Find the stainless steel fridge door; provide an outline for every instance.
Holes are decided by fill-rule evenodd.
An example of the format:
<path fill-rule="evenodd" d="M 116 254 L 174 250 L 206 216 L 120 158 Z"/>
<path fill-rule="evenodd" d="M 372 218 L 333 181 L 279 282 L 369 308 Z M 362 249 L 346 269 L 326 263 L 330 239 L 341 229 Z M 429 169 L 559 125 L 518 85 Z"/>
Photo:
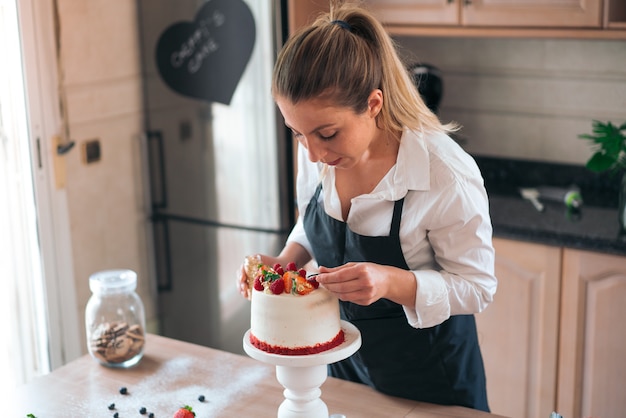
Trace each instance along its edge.
<path fill-rule="evenodd" d="M 158 289 L 159 325 L 161 334 L 179 339 L 242 353 L 241 340 L 249 325 L 249 302 L 239 295 L 235 286 L 235 272 L 247 254 L 260 252 L 274 254 L 279 251 L 293 222 L 294 204 L 291 144 L 271 96 L 271 74 L 277 46 L 282 40 L 280 3 L 263 0 L 244 0 L 254 17 L 256 37 L 250 58 L 229 103 L 225 104 L 186 96 L 170 88 L 160 76 L 155 60 L 155 49 L 161 35 L 174 24 L 193 21 L 204 1 L 186 0 L 138 0 L 145 88 L 146 130 L 144 148 L 151 217 L 153 226 L 155 285 Z"/>

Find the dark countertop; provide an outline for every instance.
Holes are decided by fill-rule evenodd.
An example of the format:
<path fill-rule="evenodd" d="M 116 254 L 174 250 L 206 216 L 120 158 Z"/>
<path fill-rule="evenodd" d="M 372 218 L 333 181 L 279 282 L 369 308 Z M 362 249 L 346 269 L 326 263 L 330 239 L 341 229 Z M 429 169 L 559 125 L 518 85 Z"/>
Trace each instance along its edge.
<path fill-rule="evenodd" d="M 626 256 L 626 234 L 619 235 L 618 211 L 617 207 L 619 179 L 605 173 L 601 174 L 592 173 L 583 166 L 474 156 L 482 172 L 489 197 L 494 236 L 505 238 L 551 245 Z M 531 203 L 520 196 L 518 188 L 543 186 L 568 187 L 574 184 L 579 187 L 584 203 L 582 209 L 577 213 L 568 211 L 565 205 L 561 203 L 543 200 L 544 212 L 537 211 Z"/>

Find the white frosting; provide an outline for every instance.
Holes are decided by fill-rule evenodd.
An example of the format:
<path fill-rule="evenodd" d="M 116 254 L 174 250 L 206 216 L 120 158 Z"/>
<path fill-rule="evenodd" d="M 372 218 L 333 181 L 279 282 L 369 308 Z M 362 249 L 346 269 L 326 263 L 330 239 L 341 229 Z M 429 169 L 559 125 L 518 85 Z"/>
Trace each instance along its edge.
<path fill-rule="evenodd" d="M 310 347 L 331 341 L 341 331 L 338 299 L 321 287 L 306 295 L 294 295 L 285 293 L 280 295 L 268 294 L 261 291 L 253 291 L 251 299 L 251 334 L 264 343 L 282 347 L 293 348 Z"/>

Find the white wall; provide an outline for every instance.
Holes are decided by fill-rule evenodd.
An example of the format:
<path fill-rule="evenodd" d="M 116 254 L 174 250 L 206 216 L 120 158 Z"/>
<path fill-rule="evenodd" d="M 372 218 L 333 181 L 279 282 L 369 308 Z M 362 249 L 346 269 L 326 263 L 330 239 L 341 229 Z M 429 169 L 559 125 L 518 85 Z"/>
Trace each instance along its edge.
<path fill-rule="evenodd" d="M 626 41 L 534 39 L 418 38 L 396 38 L 404 56 L 412 62 L 424 62 L 433 64 L 443 70 L 444 92 L 440 113 L 443 120 L 455 120 L 464 126 L 462 134 L 468 137 L 466 149 L 474 154 L 580 164 L 584 164 L 591 154 L 589 143 L 577 138 L 578 134 L 591 132 L 591 121 L 595 119 L 612 121 L 618 124 L 626 122 Z"/>
<path fill-rule="evenodd" d="M 78 144 L 65 156 L 67 179 L 66 184 L 70 221 L 79 318 L 84 318 L 84 309 L 90 294 L 87 277 L 96 271 L 113 268 L 128 268 L 138 272 L 138 292 L 145 303 L 147 319 L 155 318 L 154 295 L 148 255 L 147 230 L 147 209 L 144 205 L 141 171 L 140 140 L 143 119 L 141 73 L 136 6 L 136 0 L 58 0 L 60 30 L 59 37 L 62 92 L 65 94 L 70 137 Z M 86 164 L 83 158 L 84 141 L 100 139 L 102 158 L 98 163 Z"/>

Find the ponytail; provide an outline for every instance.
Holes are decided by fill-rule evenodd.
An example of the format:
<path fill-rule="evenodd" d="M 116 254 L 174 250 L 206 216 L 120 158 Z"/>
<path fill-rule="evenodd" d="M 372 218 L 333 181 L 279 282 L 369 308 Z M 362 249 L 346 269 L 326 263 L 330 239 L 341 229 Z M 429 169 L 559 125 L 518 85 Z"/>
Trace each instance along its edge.
<path fill-rule="evenodd" d="M 275 65 L 272 86 L 272 95 L 285 97 L 294 103 L 314 98 L 328 99 L 340 106 L 351 107 L 358 115 L 367 109 L 367 99 L 374 88 L 383 91 L 383 107 L 377 118 L 378 127 L 389 132 L 400 132 L 406 128 L 421 131 L 452 131 L 457 129 L 454 124 L 443 125 L 422 99 L 407 70 L 397 53 L 395 44 L 382 25 L 369 11 L 354 4 L 331 0 L 330 11 L 319 16 L 312 25 L 301 29 L 290 38 L 281 51 Z"/>

